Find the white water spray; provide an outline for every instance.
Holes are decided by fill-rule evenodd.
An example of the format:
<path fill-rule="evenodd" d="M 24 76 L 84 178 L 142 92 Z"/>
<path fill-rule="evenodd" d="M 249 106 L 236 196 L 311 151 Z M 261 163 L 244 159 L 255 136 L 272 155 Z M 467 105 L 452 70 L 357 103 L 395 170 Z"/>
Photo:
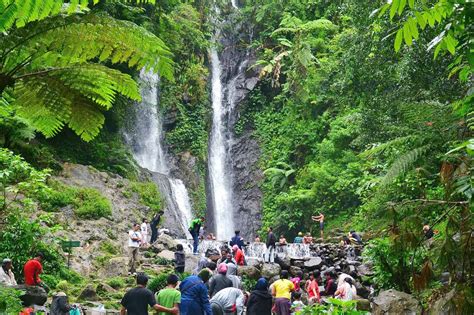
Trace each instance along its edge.
<path fill-rule="evenodd" d="M 136 113 L 136 120 L 133 133 L 128 133 L 125 135 L 127 140 L 132 146 L 133 155 L 140 166 L 154 172 L 162 174 L 169 183 L 170 191 L 162 191 L 168 203 L 168 207 L 178 209 L 169 209 L 175 211 L 180 220 L 180 225 L 185 234 L 188 226 L 192 218 L 192 214 L 190 202 L 186 188 L 184 184 L 181 180 L 170 177 L 170 172 L 162 144 L 163 132 L 163 128 L 161 116 L 158 110 L 159 102 L 158 88 L 159 82 L 159 76 L 152 72 L 146 72 L 142 69 L 140 73 L 140 85 L 142 101 L 138 106 Z M 168 185 L 160 185 L 162 188 Z"/>

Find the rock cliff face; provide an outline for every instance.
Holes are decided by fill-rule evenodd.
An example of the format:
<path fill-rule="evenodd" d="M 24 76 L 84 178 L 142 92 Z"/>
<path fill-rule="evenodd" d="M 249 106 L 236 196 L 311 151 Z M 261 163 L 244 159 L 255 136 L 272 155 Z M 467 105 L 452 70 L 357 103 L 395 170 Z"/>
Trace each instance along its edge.
<path fill-rule="evenodd" d="M 257 167 L 261 152 L 258 142 L 252 136 L 253 130 L 246 130 L 241 136 L 235 139 L 235 143 L 232 149 L 234 178 L 234 196 L 237 214 L 237 221 L 243 236 L 247 240 L 253 240 L 257 232 L 261 225 L 261 214 L 263 194 L 259 186 L 263 178 L 263 172 Z"/>
<path fill-rule="evenodd" d="M 241 235 L 248 240 L 252 240 L 260 226 L 262 195 L 259 185 L 263 177 L 257 165 L 260 155 L 260 149 L 258 143 L 252 136 L 252 130 L 245 130 L 242 135 L 237 136 L 234 131 L 242 106 L 248 94 L 258 84 L 258 70 L 254 66 L 256 59 L 255 52 L 249 46 L 252 35 L 252 26 L 245 22 L 240 21 L 239 13 L 234 10 L 220 15 L 222 21 L 218 22 L 220 30 L 219 43 L 223 49 L 218 53 L 222 69 L 221 79 L 222 83 L 226 116 L 224 120 L 226 124 L 225 128 L 229 130 L 227 142 L 229 143 L 230 159 L 226 162 L 229 164 L 227 169 L 231 173 L 221 175 L 231 177 L 232 193 L 232 200 L 235 228 L 241 230 Z M 208 192 L 208 213 L 213 213 L 211 199 Z"/>

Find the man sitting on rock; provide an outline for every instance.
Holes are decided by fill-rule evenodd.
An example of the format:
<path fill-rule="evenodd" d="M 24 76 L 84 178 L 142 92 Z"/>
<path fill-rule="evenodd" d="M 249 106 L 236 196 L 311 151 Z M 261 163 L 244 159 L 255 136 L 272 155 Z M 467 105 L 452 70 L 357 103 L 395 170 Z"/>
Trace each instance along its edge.
<path fill-rule="evenodd" d="M 35 255 L 35 257 L 25 263 L 24 268 L 24 281 L 26 285 L 31 286 L 39 286 L 43 288 L 47 292 L 49 292 L 49 287 L 40 279 L 39 275 L 43 272 L 43 268 L 41 263 L 44 258 L 44 254 L 40 252 Z"/>
<path fill-rule="evenodd" d="M 2 267 L 0 269 L 0 285 L 9 286 L 13 286 L 17 285 L 17 283 L 15 279 L 15 277 L 12 271 L 12 260 L 5 258 L 2 263 Z"/>
<path fill-rule="evenodd" d="M 148 315 L 148 306 L 159 312 L 163 312 L 171 314 L 178 314 L 179 310 L 176 306 L 172 308 L 163 307 L 156 303 L 156 300 L 153 292 L 146 288 L 148 281 L 148 277 L 144 274 L 141 273 L 137 275 L 137 287 L 134 288 L 126 292 L 121 302 L 122 307 L 120 313 L 122 315 L 128 314 L 139 315 Z"/>

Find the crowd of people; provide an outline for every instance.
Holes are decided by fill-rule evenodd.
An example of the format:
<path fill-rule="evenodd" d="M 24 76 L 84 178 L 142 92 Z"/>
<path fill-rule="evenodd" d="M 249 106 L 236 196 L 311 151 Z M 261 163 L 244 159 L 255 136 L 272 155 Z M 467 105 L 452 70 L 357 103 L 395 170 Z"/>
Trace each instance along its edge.
<path fill-rule="evenodd" d="M 242 280 L 237 274 L 238 264 L 225 246 L 221 252 L 220 258 L 215 262 L 205 257 L 201 258 L 193 275 L 186 277 L 180 284 L 178 275 L 174 274 L 168 276 L 166 288 L 157 292 L 155 296 L 146 287 L 148 279 L 144 274 L 137 274 L 137 287 L 128 291 L 122 299 L 122 314 L 147 314 L 148 306 L 163 314 L 202 315 L 240 315 L 244 314 L 251 315 L 289 315 L 301 310 L 307 305 L 323 303 L 326 297 L 334 297 L 345 301 L 355 299 L 357 293 L 354 283 L 354 279 L 349 275 L 342 273 L 336 280 L 336 274 L 332 271 L 324 272 L 324 280 L 318 271 L 310 272 L 305 279 L 301 270 L 292 278 L 287 270 L 282 270 L 278 279 L 270 285 L 266 278 L 260 278 L 251 292 L 246 292 L 243 287 Z M 239 247 L 235 243 L 232 248 Z"/>

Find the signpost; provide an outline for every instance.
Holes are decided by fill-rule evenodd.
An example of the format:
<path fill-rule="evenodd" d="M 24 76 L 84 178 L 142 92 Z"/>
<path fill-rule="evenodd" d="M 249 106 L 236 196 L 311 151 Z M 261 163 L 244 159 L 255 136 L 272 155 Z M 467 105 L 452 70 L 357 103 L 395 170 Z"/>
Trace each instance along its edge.
<path fill-rule="evenodd" d="M 80 241 L 62 241 L 61 244 L 64 251 L 67 251 L 68 255 L 68 268 L 70 268 L 70 259 L 73 247 L 80 247 Z"/>

